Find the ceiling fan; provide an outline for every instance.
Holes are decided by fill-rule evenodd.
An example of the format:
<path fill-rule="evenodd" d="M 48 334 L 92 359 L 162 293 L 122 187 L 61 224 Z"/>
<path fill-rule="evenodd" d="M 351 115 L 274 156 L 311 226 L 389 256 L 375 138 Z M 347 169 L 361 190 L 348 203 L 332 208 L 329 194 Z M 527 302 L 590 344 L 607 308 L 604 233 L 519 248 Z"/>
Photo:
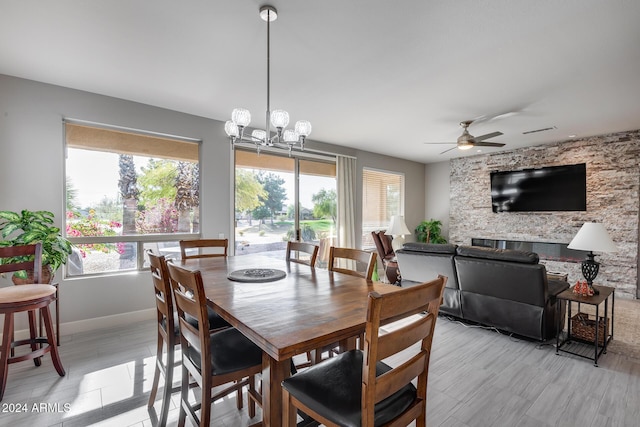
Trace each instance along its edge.
<path fill-rule="evenodd" d="M 457 144 L 457 146 L 446 150 L 439 154 L 443 154 L 456 148 L 463 150 L 471 149 L 473 147 L 503 147 L 505 143 L 483 142 L 488 139 L 503 135 L 503 133 L 498 131 L 476 137 L 475 137 L 469 133 L 468 128 L 475 120 L 468 120 L 459 123 L 463 130 L 462 136 L 458 137 L 457 142 L 437 143 L 425 143 L 428 144 Z"/>

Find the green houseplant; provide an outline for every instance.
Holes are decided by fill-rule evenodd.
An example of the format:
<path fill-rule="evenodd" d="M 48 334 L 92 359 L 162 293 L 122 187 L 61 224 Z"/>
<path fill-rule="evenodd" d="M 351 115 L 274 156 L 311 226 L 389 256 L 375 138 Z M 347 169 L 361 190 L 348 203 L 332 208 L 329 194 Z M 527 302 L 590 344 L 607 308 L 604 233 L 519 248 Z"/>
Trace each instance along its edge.
<path fill-rule="evenodd" d="M 68 257 L 72 251 L 71 243 L 61 235 L 59 228 L 54 226 L 54 214 L 48 211 L 36 211 L 22 210 L 20 214 L 10 211 L 0 211 L 0 247 L 34 244 L 41 241 L 42 247 L 43 276 L 46 282 L 48 272 L 52 276 L 62 264 L 66 264 Z M 27 279 L 28 272 L 22 271 L 14 274 L 16 278 Z M 11 259 L 4 262 L 11 262 L 22 261 L 18 259 Z"/>
<path fill-rule="evenodd" d="M 447 243 L 447 241 L 441 234 L 441 229 L 442 223 L 438 220 L 431 219 L 423 221 L 417 226 L 415 230 L 417 242 L 435 243 L 440 244 Z"/>

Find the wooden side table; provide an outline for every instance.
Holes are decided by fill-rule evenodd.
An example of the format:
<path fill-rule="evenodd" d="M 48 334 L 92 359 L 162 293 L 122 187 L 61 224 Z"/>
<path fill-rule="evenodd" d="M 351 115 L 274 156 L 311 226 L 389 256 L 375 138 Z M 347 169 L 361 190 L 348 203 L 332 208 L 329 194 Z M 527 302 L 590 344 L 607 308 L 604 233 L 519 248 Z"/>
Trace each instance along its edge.
<path fill-rule="evenodd" d="M 593 360 L 596 367 L 598 366 L 598 359 L 602 354 L 606 354 L 607 343 L 613 339 L 614 326 L 615 296 L 614 288 L 594 285 L 594 288 L 599 291 L 599 295 L 589 296 L 582 296 L 578 294 L 574 294 L 571 289 L 566 290 L 556 296 L 558 300 L 557 305 L 558 333 L 556 339 L 556 355 L 561 351 Z M 585 304 L 595 306 L 595 311 L 594 338 L 592 343 L 579 337 L 572 335 L 572 320 L 571 310 L 573 302 L 578 303 L 578 312 L 580 312 L 580 305 Z M 566 337 L 561 341 L 563 317 L 561 308 L 566 300 L 567 306 L 567 330 Z M 600 331 L 599 325 L 604 322 L 603 332 L 605 336 L 599 337 Z M 609 325 L 609 315 L 608 304 L 610 298 L 611 300 L 611 307 L 610 328 Z M 604 316 L 600 316 L 600 306 L 604 301 Z M 589 350 L 591 344 L 593 347 L 593 351 Z M 588 322 L 594 322 L 589 319 Z M 598 343 L 602 340 L 602 344 Z"/>

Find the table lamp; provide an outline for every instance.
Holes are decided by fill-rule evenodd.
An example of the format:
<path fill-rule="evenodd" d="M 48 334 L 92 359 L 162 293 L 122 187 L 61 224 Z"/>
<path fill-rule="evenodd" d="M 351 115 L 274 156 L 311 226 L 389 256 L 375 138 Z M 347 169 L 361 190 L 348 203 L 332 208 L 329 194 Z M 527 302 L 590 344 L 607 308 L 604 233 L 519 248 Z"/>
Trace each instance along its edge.
<path fill-rule="evenodd" d="M 404 238 L 405 235 L 411 235 L 410 231 L 405 224 L 404 217 L 399 215 L 395 215 L 391 217 L 391 221 L 389 227 L 384 233 L 393 237 L 392 242 L 391 241 L 394 252 L 402 248 L 405 239 Z"/>
<path fill-rule="evenodd" d="M 582 273 L 587 282 L 590 289 L 593 290 L 594 294 L 598 294 L 598 291 L 593 288 L 593 283 L 599 271 L 600 263 L 595 261 L 593 251 L 602 252 L 615 252 L 617 249 L 604 227 L 601 223 L 589 222 L 585 222 L 568 246 L 569 249 L 582 250 L 588 251 L 587 260 L 582 262 Z"/>

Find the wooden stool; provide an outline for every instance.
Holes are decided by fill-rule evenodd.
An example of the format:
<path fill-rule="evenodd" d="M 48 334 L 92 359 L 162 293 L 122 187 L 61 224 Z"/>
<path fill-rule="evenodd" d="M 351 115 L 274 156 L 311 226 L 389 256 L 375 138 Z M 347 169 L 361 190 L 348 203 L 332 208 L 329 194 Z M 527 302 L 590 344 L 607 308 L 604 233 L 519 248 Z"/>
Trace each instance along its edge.
<path fill-rule="evenodd" d="M 50 285 L 42 284 L 27 284 L 23 285 L 0 288 L 0 314 L 4 314 L 4 325 L 2 343 L 0 350 L 0 400 L 2 400 L 5 390 L 9 364 L 32 359 L 36 361 L 46 353 L 50 353 L 55 368 L 60 376 L 64 376 L 65 372 L 59 357 L 49 306 L 56 299 L 56 288 Z M 36 337 L 34 332 L 35 326 L 30 323 L 30 338 L 13 342 L 14 328 L 14 313 L 35 310 L 39 310 L 45 326 L 46 337 Z M 26 354 L 10 356 L 12 348 L 29 344 L 32 351 Z"/>

